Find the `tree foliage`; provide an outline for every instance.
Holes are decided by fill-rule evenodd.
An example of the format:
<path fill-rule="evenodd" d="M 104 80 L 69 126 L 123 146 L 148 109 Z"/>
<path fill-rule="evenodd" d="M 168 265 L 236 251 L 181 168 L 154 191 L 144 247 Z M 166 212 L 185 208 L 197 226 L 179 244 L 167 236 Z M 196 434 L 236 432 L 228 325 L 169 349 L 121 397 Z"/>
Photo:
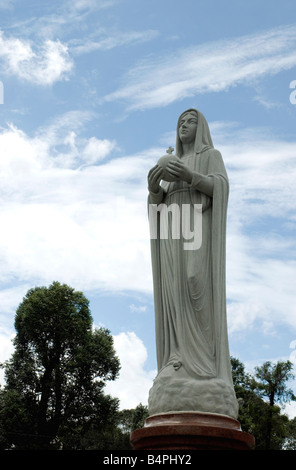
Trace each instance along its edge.
<path fill-rule="evenodd" d="M 256 388 L 258 395 L 268 400 L 268 408 L 265 416 L 266 424 L 264 444 L 264 448 L 268 450 L 272 448 L 275 449 L 281 448 L 282 440 L 287 437 L 288 423 L 287 417 L 280 414 L 280 408 L 275 403 L 283 404 L 291 400 L 296 400 L 296 398 L 293 392 L 287 385 L 290 380 L 294 379 L 294 375 L 292 372 L 293 364 L 289 361 L 279 361 L 275 364 L 272 364 L 269 360 L 260 367 L 255 367 L 255 376 L 257 380 L 256 384 Z"/>
<path fill-rule="evenodd" d="M 260 367 L 255 367 L 255 376 L 260 381 L 257 385 L 258 393 L 263 397 L 267 397 L 271 408 L 277 402 L 284 403 L 291 400 L 296 400 L 295 396 L 291 388 L 287 388 L 287 382 L 294 379 L 294 375 L 292 371 L 294 365 L 289 361 L 279 361 L 275 364 L 272 364 L 269 360 Z"/>
<path fill-rule="evenodd" d="M 278 450 L 283 449 L 289 444 L 291 448 L 296 441 L 295 427 L 286 415 L 282 413 L 282 409 L 277 405 L 295 399 L 293 392 L 287 385 L 294 377 L 292 370 L 293 364 L 289 361 L 284 362 L 278 361 L 275 365 L 268 361 L 260 367 L 256 367 L 254 376 L 245 372 L 244 365 L 237 359 L 231 358 L 234 385 L 237 397 L 240 405 L 238 419 L 241 425 L 243 431 L 250 433 L 255 437 L 256 445 L 256 450 Z"/>
<path fill-rule="evenodd" d="M 114 413 L 118 406 L 117 400 L 103 394 L 103 389 L 107 380 L 115 380 L 119 370 L 119 359 L 115 356 L 112 337 L 107 329 L 93 329 L 88 300 L 83 294 L 66 285 L 55 282 L 48 287 L 39 287 L 29 290 L 16 312 L 15 322 L 16 336 L 14 342 L 15 350 L 11 358 L 5 365 L 6 386 L 4 396 L 4 407 L 2 413 L 2 421 L 12 444 L 19 448 L 29 447 L 46 448 L 56 443 L 60 444 L 62 438 L 70 429 L 82 431 L 90 427 L 90 423 L 98 427 L 113 420 Z"/>
<path fill-rule="evenodd" d="M 120 368 L 119 360 L 115 354 L 112 337 L 106 328 L 94 328 L 88 302 L 85 296 L 66 285 L 55 282 L 48 287 L 37 287 L 29 290 L 16 311 L 15 321 L 16 335 L 14 341 L 15 350 L 11 357 L 4 365 L 6 384 L 0 391 L 0 449 L 44 449 L 131 450 L 130 433 L 135 429 L 142 427 L 148 414 L 147 407 L 140 404 L 133 410 L 119 410 L 118 400 L 104 393 L 106 381 L 116 379 Z M 254 376 L 246 372 L 243 364 L 237 359 L 231 358 L 233 381 L 239 404 L 239 420 L 242 430 L 254 435 L 257 450 L 296 449 L 296 418 L 290 420 L 282 411 L 281 405 L 296 399 L 289 385 L 294 378 L 291 362 L 265 363 L 255 369 Z"/>

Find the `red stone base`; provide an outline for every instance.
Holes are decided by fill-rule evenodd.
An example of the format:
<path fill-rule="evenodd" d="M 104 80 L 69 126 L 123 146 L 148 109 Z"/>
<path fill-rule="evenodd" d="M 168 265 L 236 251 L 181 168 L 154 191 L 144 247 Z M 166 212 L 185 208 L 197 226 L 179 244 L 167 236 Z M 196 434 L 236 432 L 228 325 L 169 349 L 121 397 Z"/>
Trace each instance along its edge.
<path fill-rule="evenodd" d="M 170 450 L 172 451 L 185 449 L 190 450 L 252 450 L 255 446 L 254 438 L 249 434 L 241 431 L 240 423 L 236 420 L 230 417 L 223 415 L 209 413 L 189 412 L 178 412 L 161 414 L 148 417 L 143 428 L 135 430 L 131 434 L 131 444 L 135 450 Z"/>

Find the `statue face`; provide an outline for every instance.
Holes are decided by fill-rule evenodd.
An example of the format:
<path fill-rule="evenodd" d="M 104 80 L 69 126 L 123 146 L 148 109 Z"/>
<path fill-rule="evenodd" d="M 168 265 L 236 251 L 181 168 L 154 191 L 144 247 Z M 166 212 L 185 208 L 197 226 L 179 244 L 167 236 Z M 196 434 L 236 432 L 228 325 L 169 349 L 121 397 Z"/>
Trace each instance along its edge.
<path fill-rule="evenodd" d="M 179 137 L 182 143 L 190 143 L 194 141 L 195 139 L 197 127 L 197 117 L 194 113 L 191 112 L 184 114 L 181 119 L 180 118 L 178 133 L 179 131 Z"/>

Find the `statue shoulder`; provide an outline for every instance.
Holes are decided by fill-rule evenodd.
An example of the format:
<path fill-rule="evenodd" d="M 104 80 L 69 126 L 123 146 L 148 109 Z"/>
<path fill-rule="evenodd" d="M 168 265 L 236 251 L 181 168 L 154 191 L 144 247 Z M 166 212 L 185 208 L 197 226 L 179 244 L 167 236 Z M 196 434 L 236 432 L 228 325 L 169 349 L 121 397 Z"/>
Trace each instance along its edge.
<path fill-rule="evenodd" d="M 215 159 L 220 160 L 222 159 L 222 155 L 220 151 L 215 148 L 211 148 L 208 150 L 211 158 Z"/>
<path fill-rule="evenodd" d="M 222 155 L 220 151 L 214 148 L 212 148 L 208 150 L 209 154 L 208 155 L 208 171 L 210 172 L 217 173 L 225 175 L 227 178 L 227 174 L 224 162 Z"/>
<path fill-rule="evenodd" d="M 211 162 L 211 164 L 218 165 L 223 165 L 224 167 L 224 161 L 222 155 L 220 151 L 214 148 L 210 148 L 212 149 L 209 149 L 209 162 Z"/>

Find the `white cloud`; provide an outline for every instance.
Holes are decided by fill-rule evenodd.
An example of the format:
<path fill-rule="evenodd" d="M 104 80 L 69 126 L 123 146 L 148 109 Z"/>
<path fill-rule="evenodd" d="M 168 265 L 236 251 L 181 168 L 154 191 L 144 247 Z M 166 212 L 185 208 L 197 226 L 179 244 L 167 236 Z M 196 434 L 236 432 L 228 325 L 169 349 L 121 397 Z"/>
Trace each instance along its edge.
<path fill-rule="evenodd" d="M 96 9 L 102 9 L 111 7 L 115 5 L 121 1 L 122 0 L 67 0 L 66 5 L 67 9 L 80 13 L 81 11 L 86 9 L 92 11 Z"/>
<path fill-rule="evenodd" d="M 0 364 L 4 362 L 9 359 L 14 350 L 13 344 L 12 342 L 15 335 L 14 333 L 13 333 L 8 329 L 1 327 L 0 328 Z M 4 371 L 1 367 L 0 370 L 0 386 L 3 386 L 5 382 L 5 376 Z"/>
<path fill-rule="evenodd" d="M 230 194 L 228 212 L 227 253 L 227 293 L 229 301 L 228 311 L 230 333 L 253 328 L 259 322 L 263 328 L 271 334 L 278 320 L 291 326 L 296 327 L 296 310 L 294 305 L 296 268 L 295 223 L 296 201 L 292 196 L 294 192 L 296 146 L 295 142 L 285 142 L 266 133 L 264 139 L 251 129 L 246 130 L 242 133 L 237 129 L 231 139 L 235 144 L 227 144 L 229 130 L 225 126 L 222 137 L 216 122 L 217 146 L 221 151 L 225 161 L 230 181 Z"/>
<path fill-rule="evenodd" d="M 81 138 L 79 134 L 84 124 L 91 118 L 91 114 L 86 112 L 75 112 L 73 111 L 57 117 L 56 120 L 46 127 L 37 129 L 36 133 L 34 137 L 30 137 L 12 124 L 8 124 L 5 128 L 0 129 L 1 148 L 0 159 L 0 164 L 2 177 L 5 176 L 10 186 L 18 175 L 28 175 L 47 169 L 61 167 L 59 168 L 77 169 L 83 166 L 92 165 L 104 159 L 113 151 L 117 148 L 116 142 L 105 139 L 98 139 L 97 137 Z"/>
<path fill-rule="evenodd" d="M 111 152 L 115 144 L 105 139 L 81 139 L 64 124 L 64 139 L 61 130 L 57 134 L 55 125 L 37 132 L 36 136 L 31 138 L 13 126 L 4 129 L 0 135 L 0 182 L 1 208 L 0 257 L 2 261 L 0 269 L 0 279 L 18 279 L 24 281 L 50 282 L 55 279 L 63 280 L 81 288 L 142 289 L 151 289 L 150 263 L 148 222 L 146 212 L 146 175 L 151 163 L 147 158 L 138 156 L 113 159 L 102 164 L 101 159 Z M 57 148 L 62 146 L 65 153 L 57 153 Z M 97 161 L 101 164 L 94 166 L 84 166 Z M 77 160 L 77 154 L 83 157 Z"/>
<path fill-rule="evenodd" d="M 114 141 L 112 142 L 106 139 L 100 140 L 95 137 L 91 137 L 88 141 L 83 150 L 82 157 L 86 164 L 91 165 L 96 163 L 103 159 L 110 154 L 113 149 L 115 148 L 116 144 Z"/>
<path fill-rule="evenodd" d="M 3 285 L 0 291 L 0 315 L 2 328 L 5 324 L 8 330 L 11 326 L 11 319 L 14 318 L 15 313 L 16 309 L 21 302 L 27 291 L 32 287 L 30 284 L 26 285 L 23 284 L 19 286 L 9 287 L 5 288 Z M 8 313 L 9 317 L 9 321 L 6 325 L 5 317 Z M 5 279 L 1 279 L 1 281 L 4 284 Z"/>
<path fill-rule="evenodd" d="M 130 70 L 126 77 L 127 84 L 105 97 L 106 101 L 122 100 L 127 103 L 129 109 L 144 109 L 167 105 L 171 103 L 199 93 L 216 92 L 227 89 L 239 83 L 249 83 L 253 80 L 268 74 L 275 74 L 281 71 L 290 69 L 296 65 L 295 47 L 296 41 L 296 26 L 288 26 L 270 30 L 259 34 L 242 37 L 232 40 L 226 40 L 179 50 L 168 56 L 145 60 Z"/>
<path fill-rule="evenodd" d="M 14 75 L 23 80 L 39 85 L 46 86 L 51 85 L 58 81 L 66 79 L 73 68 L 73 61 L 69 55 L 67 46 L 58 40 L 54 41 L 50 39 L 45 40 L 42 44 L 32 45 L 31 41 L 14 37 L 6 38 L 2 32 L 0 32 L 0 59 L 2 59 L 2 73 L 10 75 Z"/>
<path fill-rule="evenodd" d="M 149 233 L 146 209 L 147 187 L 146 175 L 155 162 L 155 156 L 163 153 L 161 148 L 148 149 L 136 155 L 117 157 L 113 152 L 117 143 L 94 137 L 81 139 L 78 122 L 85 122 L 90 116 L 68 113 L 46 128 L 38 129 L 33 138 L 13 126 L 3 129 L 0 135 L 0 224 L 0 279 L 3 284 L 13 279 L 27 285 L 46 284 L 56 279 L 84 290 L 98 289 L 122 291 L 152 292 Z M 258 320 L 269 333 L 279 320 L 295 327 L 294 289 L 296 268 L 295 253 L 295 220 L 296 202 L 291 196 L 294 192 L 296 143 L 282 141 L 268 135 L 263 139 L 252 128 L 241 133 L 238 125 L 213 123 L 214 137 L 226 163 L 230 180 L 227 243 L 227 291 L 229 306 L 229 326 L 231 332 L 254 328 Z M 228 133 L 232 135 L 233 145 L 227 144 Z M 139 306 L 130 306 L 135 311 Z"/>
<path fill-rule="evenodd" d="M 145 363 L 147 359 L 147 351 L 142 341 L 138 338 L 134 332 L 127 332 L 114 336 L 114 347 L 120 359 L 121 369 L 119 378 L 113 382 L 108 382 L 105 391 L 115 397 L 120 398 L 120 409 L 129 409 L 134 408 L 141 403 L 144 405 L 148 405 L 148 395 L 154 379 L 156 375 L 156 371 L 145 371 Z"/>
<path fill-rule="evenodd" d="M 72 54 L 82 54 L 92 52 L 97 50 L 101 50 L 106 51 L 118 47 L 129 45 L 137 44 L 143 42 L 149 41 L 155 38 L 158 34 L 158 32 L 154 30 L 146 30 L 144 31 L 138 31 L 118 32 L 113 34 L 109 32 L 101 32 L 99 39 L 92 39 L 88 38 L 83 40 L 74 40 L 70 42 L 71 49 Z"/>
<path fill-rule="evenodd" d="M 133 304 L 132 303 L 129 307 L 131 311 L 131 312 L 142 313 L 146 311 L 147 310 L 147 306 L 141 306 L 143 305 L 137 306 Z"/>
<path fill-rule="evenodd" d="M 25 21 L 10 22 L 9 27 L 9 31 L 15 31 L 15 35 L 19 38 L 35 38 L 37 44 L 41 44 L 47 40 L 51 40 L 55 42 L 57 38 L 70 38 L 70 44 L 75 33 L 79 38 L 83 30 L 84 33 L 90 29 L 89 26 L 94 19 L 95 29 L 95 37 L 97 37 L 97 33 L 102 30 L 101 23 L 105 29 L 106 17 L 102 16 L 105 10 L 115 6 L 123 0 L 65 0 L 62 2 L 53 2 L 49 3 L 43 13 L 43 9 L 41 5 L 36 5 L 39 15 L 35 13 L 28 8 L 28 14 Z M 0 9 L 16 9 L 16 0 L 1 0 Z M 84 39 L 84 43 L 91 43 L 92 41 L 87 34 Z M 108 43 L 109 34 L 107 32 L 104 36 Z M 81 44 L 81 41 L 73 40 L 73 44 Z M 110 36 L 115 40 L 116 33 Z M 92 32 L 90 37 L 94 38 Z M 18 14 L 15 14 L 16 19 Z M 36 49 L 40 48 L 36 46 Z"/>
<path fill-rule="evenodd" d="M 289 419 L 292 419 L 296 417 L 296 403 L 293 401 L 290 402 L 282 406 L 282 410 L 283 414 L 284 414 L 288 415 Z M 294 393 L 295 395 L 295 391 L 293 391 Z"/>

